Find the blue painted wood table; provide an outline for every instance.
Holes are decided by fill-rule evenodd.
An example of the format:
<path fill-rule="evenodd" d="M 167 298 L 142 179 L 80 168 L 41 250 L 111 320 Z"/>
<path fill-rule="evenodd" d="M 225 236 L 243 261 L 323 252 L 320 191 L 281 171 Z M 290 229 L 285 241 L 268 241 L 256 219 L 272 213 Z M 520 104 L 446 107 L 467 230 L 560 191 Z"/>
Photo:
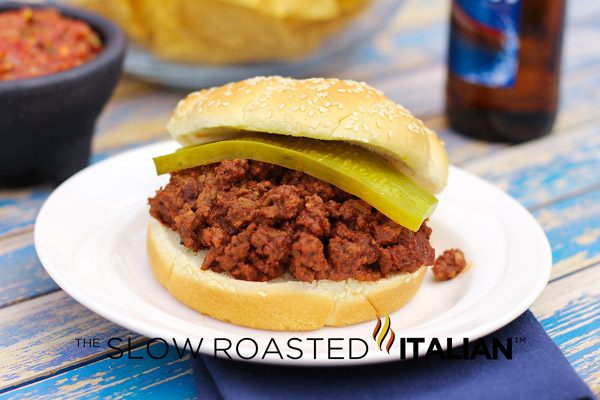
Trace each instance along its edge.
<path fill-rule="evenodd" d="M 555 263 L 550 283 L 532 307 L 533 312 L 584 380 L 600 395 L 600 45 L 600 2 L 573 1 L 569 3 L 562 81 L 561 109 L 554 131 L 547 138 L 516 146 L 486 143 L 462 137 L 449 130 L 443 116 L 443 95 L 448 3 L 437 0 L 409 0 L 389 26 L 369 44 L 358 50 L 350 63 L 331 74 L 365 81 L 383 90 L 393 99 L 403 104 L 439 133 L 446 143 L 452 163 L 483 177 L 509 193 L 525 205 L 539 221 L 549 238 Z M 144 338 L 106 320 L 83 307 L 58 288 L 43 270 L 34 250 L 32 232 L 36 213 L 52 189 L 42 186 L 0 191 L 0 398 L 95 397 L 129 395 L 194 398 L 195 390 L 190 359 L 134 360 L 125 363 L 109 358 L 107 348 L 77 347 L 76 338 L 121 336 L 130 337 L 134 346 L 143 345 Z M 94 143 L 94 162 L 124 150 L 167 138 L 164 127 L 174 105 L 183 94 L 124 78 L 100 119 Z"/>

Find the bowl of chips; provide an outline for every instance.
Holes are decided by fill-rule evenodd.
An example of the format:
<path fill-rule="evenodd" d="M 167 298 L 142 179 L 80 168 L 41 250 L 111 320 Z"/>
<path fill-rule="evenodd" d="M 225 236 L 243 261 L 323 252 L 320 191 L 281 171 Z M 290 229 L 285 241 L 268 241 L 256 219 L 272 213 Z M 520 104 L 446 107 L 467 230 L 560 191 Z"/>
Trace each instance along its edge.
<path fill-rule="evenodd" d="M 340 62 L 362 43 L 368 40 L 392 18 L 401 4 L 400 0 L 173 0 L 71 0 L 71 4 L 86 7 L 106 16 L 122 27 L 131 41 L 125 63 L 125 71 L 139 78 L 181 88 L 196 88 L 216 85 L 258 75 L 282 75 L 300 77 L 324 74 L 335 62 Z"/>

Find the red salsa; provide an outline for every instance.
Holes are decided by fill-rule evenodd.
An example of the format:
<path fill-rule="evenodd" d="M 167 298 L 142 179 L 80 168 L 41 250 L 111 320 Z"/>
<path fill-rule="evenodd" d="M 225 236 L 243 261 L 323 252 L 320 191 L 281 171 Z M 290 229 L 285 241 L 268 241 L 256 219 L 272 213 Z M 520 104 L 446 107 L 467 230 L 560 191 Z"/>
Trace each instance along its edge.
<path fill-rule="evenodd" d="M 20 79 L 52 74 L 70 69 L 94 59 L 103 48 L 100 39 L 87 23 L 62 16 L 57 9 L 40 9 L 24 8 L 0 13 L 0 81 Z"/>

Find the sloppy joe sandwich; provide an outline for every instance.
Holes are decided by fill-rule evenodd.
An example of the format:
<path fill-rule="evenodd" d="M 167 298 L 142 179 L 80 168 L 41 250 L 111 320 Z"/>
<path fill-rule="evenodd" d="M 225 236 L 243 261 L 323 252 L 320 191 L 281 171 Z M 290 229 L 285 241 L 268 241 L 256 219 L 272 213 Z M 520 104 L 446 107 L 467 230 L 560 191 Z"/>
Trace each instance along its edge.
<path fill-rule="evenodd" d="M 406 110 L 369 85 L 348 80 L 318 79 L 297 80 L 278 77 L 259 77 L 192 93 L 177 105 L 167 129 L 183 148 L 154 160 L 159 174 L 171 173 L 170 182 L 149 199 L 151 217 L 147 242 L 150 265 L 159 282 L 178 300 L 203 314 L 239 325 L 272 330 L 311 330 L 326 326 L 343 326 L 370 320 L 397 310 L 414 296 L 435 256 L 429 241 L 432 229 L 426 224 L 437 204 L 436 194 L 446 186 L 448 167 L 446 152 L 436 134 Z"/>

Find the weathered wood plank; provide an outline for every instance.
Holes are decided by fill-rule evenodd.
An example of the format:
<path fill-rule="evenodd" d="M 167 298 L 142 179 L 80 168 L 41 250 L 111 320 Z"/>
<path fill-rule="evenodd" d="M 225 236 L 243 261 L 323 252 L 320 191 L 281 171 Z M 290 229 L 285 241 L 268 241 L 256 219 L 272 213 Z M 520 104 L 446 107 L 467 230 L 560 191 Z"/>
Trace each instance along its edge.
<path fill-rule="evenodd" d="M 8 190 L 0 191 L 0 237 L 7 236 L 11 234 L 31 227 L 31 225 L 35 218 L 39 209 L 52 190 L 48 187 L 33 187 L 35 188 Z"/>
<path fill-rule="evenodd" d="M 580 375 L 592 389 L 596 395 L 600 396 L 600 334 L 600 279 L 600 263 L 592 267 L 577 273 L 552 282 L 544 291 L 540 297 L 531 308 L 534 313 L 548 333 L 558 345 Z"/>
<path fill-rule="evenodd" d="M 1 309 L 0 314 L 0 349 L 0 390 L 29 380 L 33 377 L 43 377 L 69 365 L 84 363 L 100 354 L 107 354 L 107 348 L 77 347 L 76 338 L 100 338 L 106 340 L 111 337 L 131 337 L 134 342 L 140 340 L 140 336 L 110 322 L 93 313 L 60 290 L 34 299 Z"/>
<path fill-rule="evenodd" d="M 596 17 L 600 12 L 600 3 L 569 2 L 569 19 L 571 25 L 567 31 L 562 106 L 555 136 L 543 140 L 543 151 L 534 152 L 536 143 L 506 150 L 489 160 L 471 163 L 469 168 L 504 186 L 530 206 L 535 206 L 583 191 L 596 185 L 589 171 L 598 170 L 593 157 L 599 143 L 592 141 L 592 150 L 580 152 L 577 146 L 568 147 L 571 141 L 578 141 L 579 146 L 590 145 L 584 138 L 600 135 L 590 126 L 597 122 L 600 97 L 597 70 L 599 54 L 583 44 L 597 42 L 599 37 Z M 441 133 L 447 142 L 452 160 L 465 162 L 501 149 L 499 145 L 493 146 L 468 140 L 445 130 L 441 111 L 443 71 L 442 67 L 445 32 L 438 22 L 447 19 L 446 11 L 433 11 L 440 3 L 434 0 L 425 2 L 410 2 L 393 24 L 396 34 L 377 38 L 374 45 L 356 54 L 356 63 L 341 72 L 349 77 L 370 81 L 383 88 L 390 87 L 390 96 L 402 101 Z M 551 316 L 542 321 L 549 330 L 556 329 L 555 340 L 574 321 L 577 325 L 591 316 L 592 321 L 597 321 L 597 299 L 592 296 L 572 297 L 584 290 L 580 287 L 598 282 L 598 275 L 589 275 L 597 266 L 566 277 L 569 273 L 595 262 L 598 250 L 598 220 L 588 217 L 597 214 L 598 195 L 594 192 L 577 199 L 569 199 L 535 211 L 552 243 L 555 260 L 559 260 L 553 272 L 553 279 L 561 278 L 551 284 L 534 308 L 537 314 L 537 305 L 551 289 L 551 299 L 565 293 L 571 296 L 566 304 L 542 307 Z M 140 141 L 164 137 L 162 128 L 175 101 L 181 97 L 180 93 L 157 92 L 149 85 L 127 80 L 117 90 L 117 94 L 101 118 L 95 144 L 98 160 Z M 32 261 L 31 244 L 24 238 L 45 195 L 37 199 L 34 193 L 13 191 L 0 194 L 0 259 L 0 268 L 5 276 L 6 265 L 27 266 L 23 279 L 41 272 L 39 265 Z M 598 331 L 587 324 L 585 329 L 563 341 L 563 351 L 573 351 L 570 361 L 583 364 L 577 370 L 591 382 L 599 382 L 600 374 L 593 361 L 599 357 L 597 342 L 586 340 L 598 336 Z M 541 168 L 535 172 L 534 163 L 517 174 L 499 166 L 515 162 L 520 167 L 532 156 L 537 158 Z M 30 371 L 29 379 L 65 367 L 76 366 L 85 356 L 80 356 L 58 366 L 47 364 L 45 372 Z M 41 325 L 33 333 L 32 343 L 43 338 L 44 314 L 53 315 L 47 308 L 42 307 L 36 311 Z M 68 312 L 80 313 L 84 322 L 91 313 L 71 300 Z M 18 287 L 12 286 L 13 293 L 0 298 L 0 302 L 24 296 Z M 38 292 L 32 292 L 34 296 L 52 289 L 42 275 Z M 55 320 L 54 331 L 76 329 L 67 322 L 64 328 Z M 34 366 L 36 360 L 30 353 L 27 362 Z M 576 150 L 571 160 L 565 148 Z M 142 119 L 126 125 L 133 115 Z M 580 282 L 571 280 L 583 275 L 587 280 Z M 553 158 L 558 150 L 566 159 Z M 11 309 L 23 310 L 19 304 L 0 311 Z M 428 11 L 420 14 L 418 7 L 429 7 Z M 567 180 L 560 176 L 561 169 L 568 173 Z M 557 286 L 565 282 L 576 282 L 567 287 Z M 581 336 L 585 343 L 571 341 Z M 565 140 L 554 140 L 560 135 L 565 135 Z M 37 286 L 31 283 L 24 283 L 22 287 Z M 55 333 L 49 340 L 62 336 Z M 365 65 L 365 56 L 372 61 Z M 14 218 L 5 225 L 5 218 Z M 565 219 L 565 225 L 555 225 Z M 414 96 L 409 89 L 418 90 Z M 102 323 L 111 324 L 96 316 Z M 1 288 L 8 281 L 0 281 Z M 52 298 L 56 293 L 42 298 Z M 55 365 L 61 358 L 54 358 Z M 47 350 L 38 346 L 40 352 Z M 11 209 L 16 204 L 20 209 Z"/>
<path fill-rule="evenodd" d="M 600 262 L 600 189 L 574 198 L 570 198 L 535 211 L 534 215 L 546 233 L 552 248 L 554 264 L 551 279 L 557 279 Z"/>
<path fill-rule="evenodd" d="M 479 160 L 469 163 L 464 166 L 469 171 L 481 176 L 509 193 L 527 207 L 533 207 L 548 203 L 557 199 L 597 187 L 600 183 L 600 156 L 600 125 L 595 124 L 578 129 L 572 129 L 569 134 L 550 136 L 540 140 L 511 148 Z"/>
<path fill-rule="evenodd" d="M 145 346 L 131 352 L 132 359 L 105 359 L 90 364 L 75 370 L 71 370 L 32 384 L 1 394 L 0 399 L 4 400 L 15 399 L 25 399 L 29 400 L 44 399 L 77 399 L 81 398 L 92 399 L 135 397 L 146 399 L 167 399 L 175 397 L 179 399 L 198 399 L 196 385 L 201 384 L 194 380 L 194 367 L 193 362 L 189 357 L 179 358 L 172 348 L 167 357 L 158 360 L 148 357 Z M 161 349 L 151 350 L 158 354 Z M 143 359 L 133 359 L 133 357 L 143 357 Z"/>
<path fill-rule="evenodd" d="M 36 255 L 32 242 L 31 231 L 27 231 L 23 233 L 9 237 L 3 240 L 0 249 L 0 265 L 2 268 L 0 275 L 0 308 L 21 300 L 41 295 L 58 289 L 58 287 L 45 271 Z"/>
<path fill-rule="evenodd" d="M 155 86 L 144 84 L 143 93 L 140 97 L 126 98 L 116 96 L 109 103 L 97 123 L 94 147 L 97 151 L 101 151 L 108 147 L 112 147 L 109 138 L 103 138 L 108 134 L 117 135 L 121 134 L 128 135 L 134 134 L 143 139 L 147 138 L 146 130 L 153 132 L 158 128 L 163 132 L 171 111 L 180 99 L 185 96 L 185 92 L 179 92 L 168 90 L 160 90 Z M 123 85 L 129 84 L 130 79 L 123 79 Z M 135 140 L 137 136 L 132 136 L 129 141 Z"/>

